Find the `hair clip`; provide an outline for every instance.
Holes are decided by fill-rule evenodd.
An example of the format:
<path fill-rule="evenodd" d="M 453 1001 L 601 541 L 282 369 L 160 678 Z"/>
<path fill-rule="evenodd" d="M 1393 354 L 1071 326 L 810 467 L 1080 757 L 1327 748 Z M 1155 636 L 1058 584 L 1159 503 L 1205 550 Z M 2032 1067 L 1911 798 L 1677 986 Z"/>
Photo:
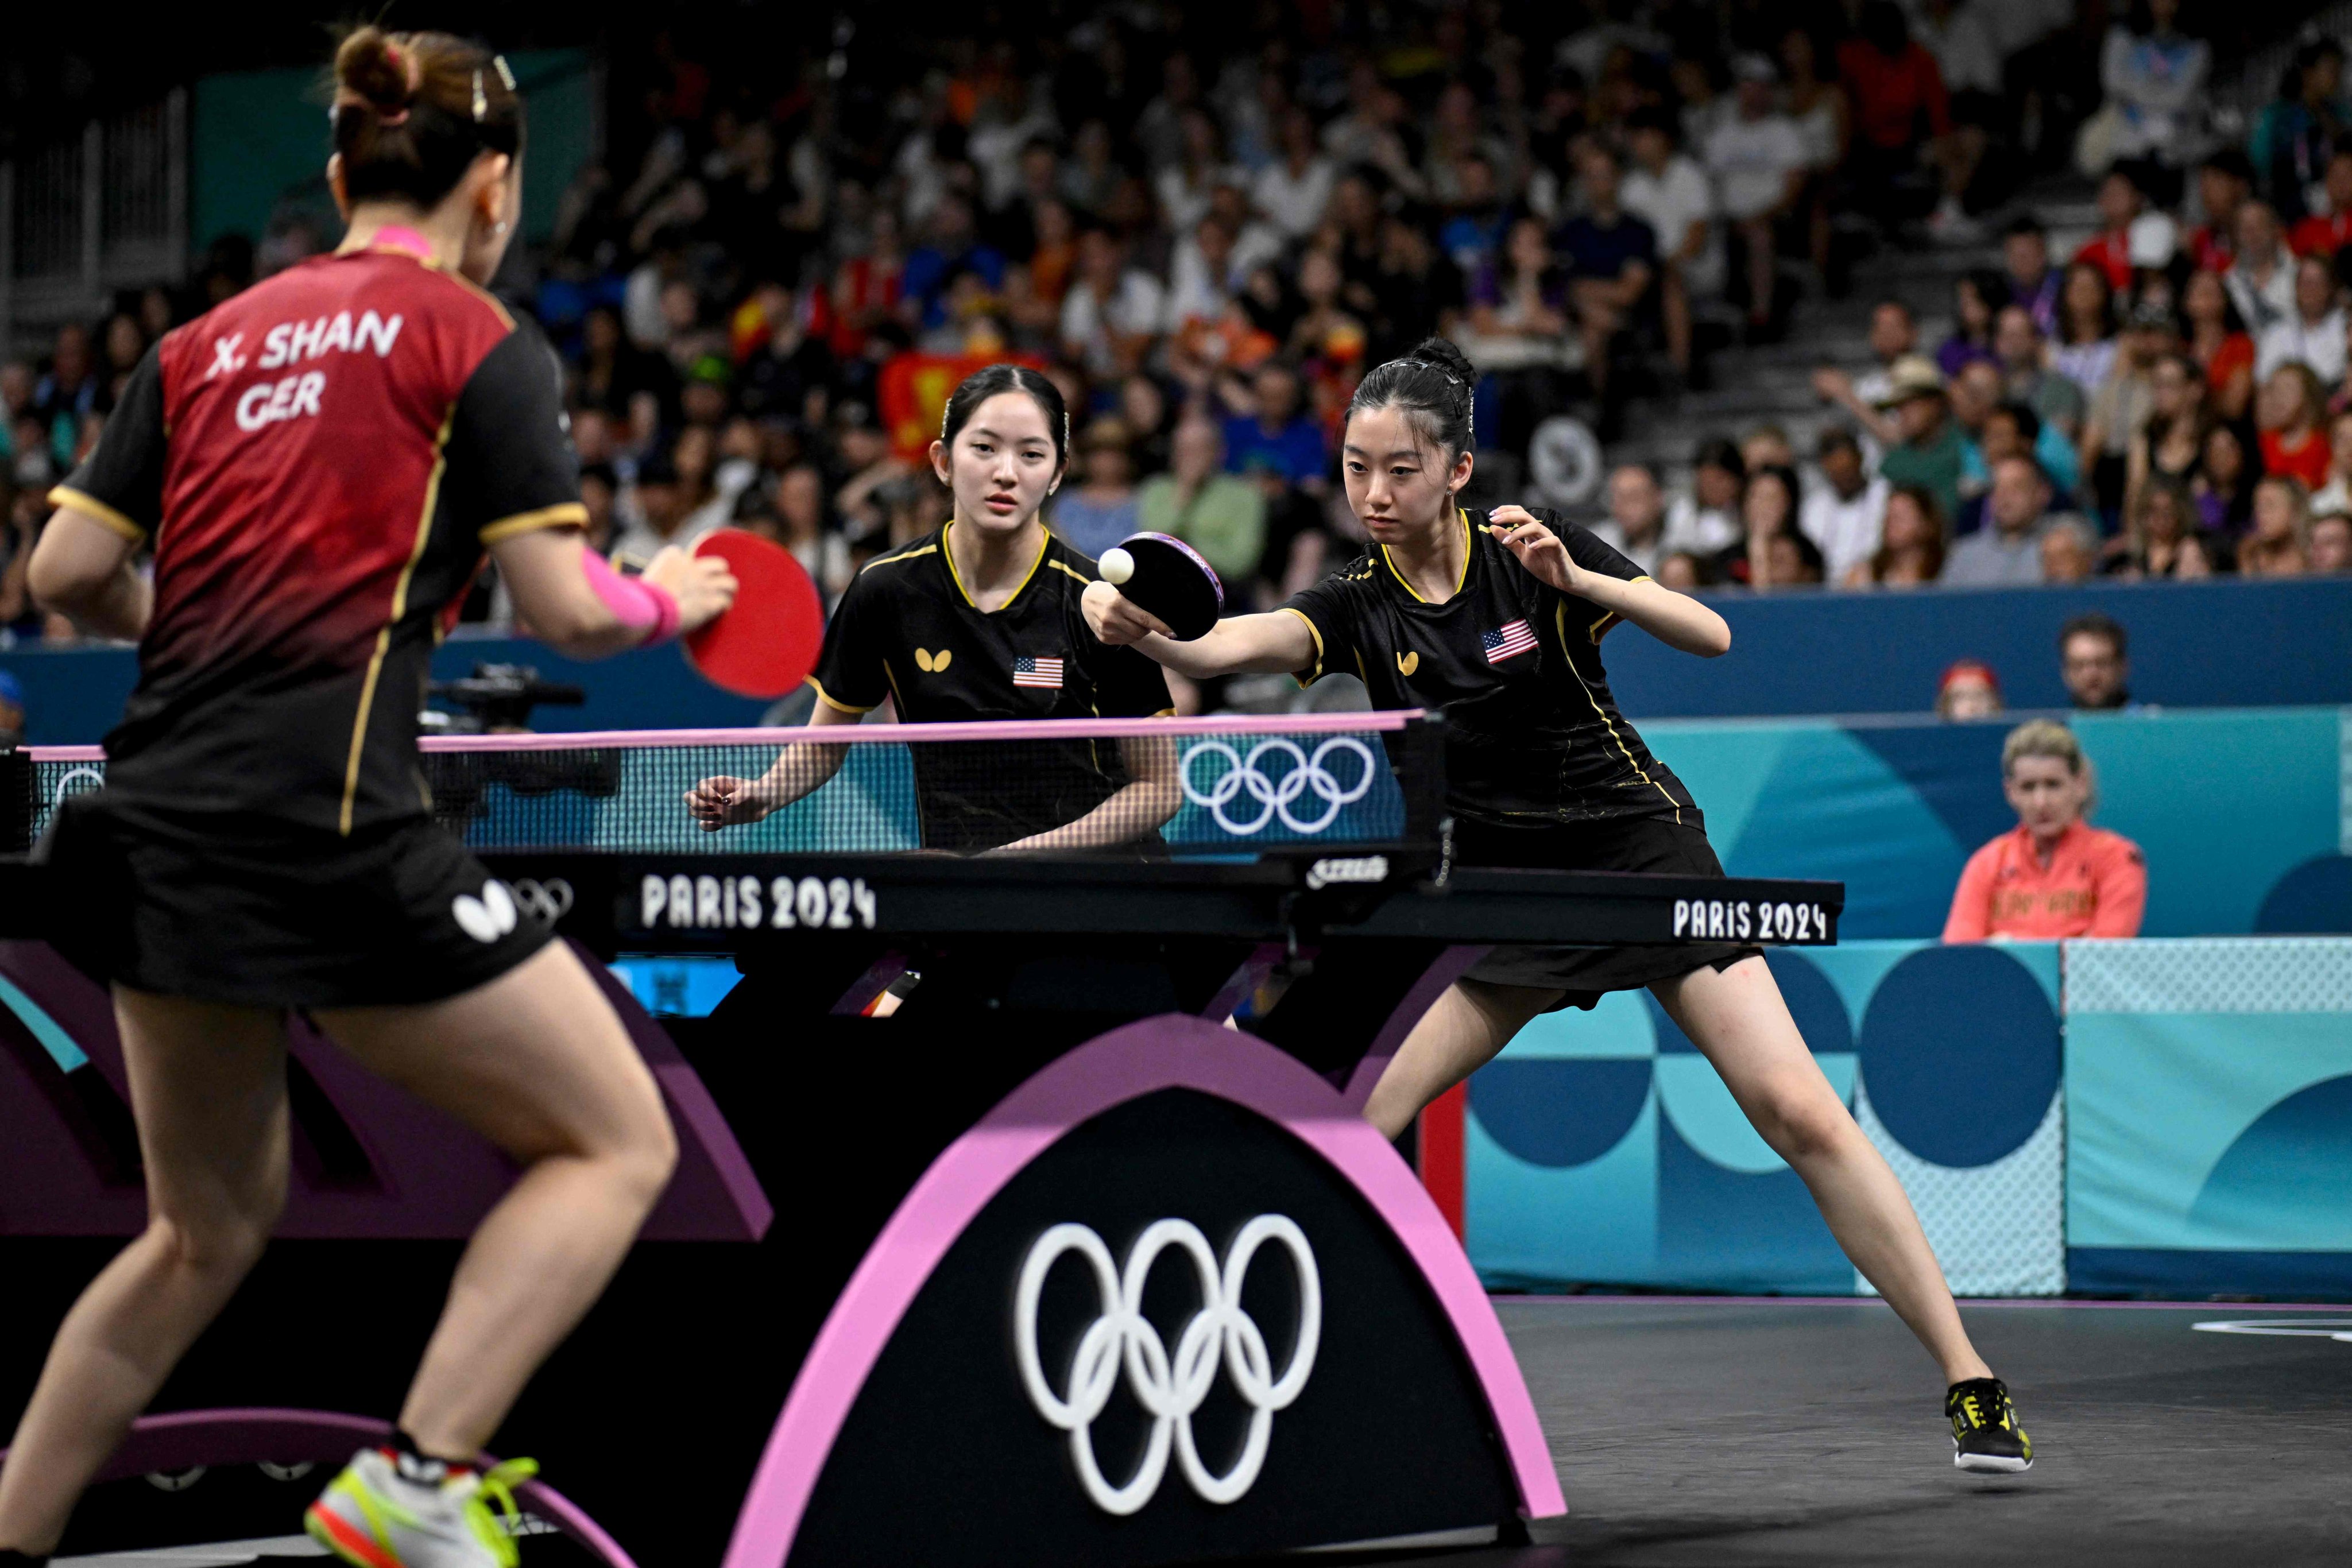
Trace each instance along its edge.
<path fill-rule="evenodd" d="M 478 67 L 472 75 L 472 119 L 478 125 L 485 120 L 488 106 L 481 69 Z"/>
<path fill-rule="evenodd" d="M 492 57 L 492 65 L 505 88 L 510 94 L 518 91 L 516 79 L 508 63 L 501 55 Z"/>

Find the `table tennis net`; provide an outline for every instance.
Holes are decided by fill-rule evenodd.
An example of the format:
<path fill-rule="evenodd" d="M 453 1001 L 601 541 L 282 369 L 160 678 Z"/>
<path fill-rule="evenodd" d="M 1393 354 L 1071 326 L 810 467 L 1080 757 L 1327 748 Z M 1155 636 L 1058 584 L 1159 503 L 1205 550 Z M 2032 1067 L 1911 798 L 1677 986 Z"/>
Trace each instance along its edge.
<path fill-rule="evenodd" d="M 477 851 L 563 850 L 624 853 L 875 852 L 1012 849 L 1066 854 L 1236 854 L 1275 847 L 1433 843 L 1443 784 L 1438 739 L 1426 720 L 1367 714 L 1299 719 L 1282 728 L 1266 720 L 1076 721 L 994 726 L 857 727 L 851 740 L 816 739 L 810 731 L 647 732 L 625 735 L 427 737 L 418 758 L 436 818 Z M 30 837 L 37 838 L 61 800 L 103 785 L 104 763 L 87 749 L 37 748 L 29 754 Z M 688 800 L 698 789 L 777 802 L 763 817 L 705 830 Z M 949 737 L 899 738 L 929 727 Z"/>

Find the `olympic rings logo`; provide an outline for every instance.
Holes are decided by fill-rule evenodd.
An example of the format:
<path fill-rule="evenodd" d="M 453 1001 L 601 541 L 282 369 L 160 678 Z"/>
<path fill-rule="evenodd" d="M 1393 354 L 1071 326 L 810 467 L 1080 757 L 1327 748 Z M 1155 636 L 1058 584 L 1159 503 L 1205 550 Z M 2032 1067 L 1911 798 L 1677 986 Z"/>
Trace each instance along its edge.
<path fill-rule="evenodd" d="M 508 883 L 518 905 L 543 924 L 551 926 L 568 914 L 575 901 L 574 890 L 565 878 L 550 878 L 543 883 L 525 878 L 512 880 Z"/>
<path fill-rule="evenodd" d="M 1019 1276 L 1015 1309 L 1015 1349 L 1022 1376 L 1032 1403 L 1045 1421 L 1070 1434 L 1071 1450 L 1086 1491 L 1099 1510 L 1120 1517 L 1139 1512 L 1156 1494 L 1173 1452 L 1187 1483 L 1207 1502 L 1229 1504 L 1247 1493 L 1265 1461 L 1274 1414 L 1295 1402 L 1311 1374 L 1319 1341 L 1322 1310 L 1319 1278 L 1311 1248 L 1298 1226 L 1284 1215 L 1258 1215 L 1234 1239 L 1222 1270 L 1202 1230 L 1186 1220 L 1169 1218 L 1153 1223 L 1135 1240 L 1122 1273 L 1100 1236 L 1084 1224 L 1062 1223 L 1048 1228 L 1032 1247 Z M 1040 1294 L 1053 1264 L 1073 1251 L 1091 1266 L 1101 1309 L 1073 1354 L 1067 1396 L 1055 1392 L 1042 1365 L 1037 1321 Z M 1271 1239 L 1288 1249 L 1298 1283 L 1299 1312 L 1289 1364 L 1275 1377 L 1265 1334 L 1241 1306 L 1242 1289 L 1258 1248 Z M 1091 1445 L 1090 1426 L 1107 1408 L 1123 1369 L 1136 1398 L 1153 1421 L 1142 1460 L 1131 1479 L 1115 1487 L 1103 1475 Z M 1252 1412 L 1242 1455 L 1223 1476 L 1212 1471 L 1199 1455 L 1192 1423 L 1216 1380 L 1221 1363 Z M 1181 1330 L 1173 1354 L 1140 1307 L 1153 1263 L 1172 1246 L 1194 1265 L 1202 1305 Z"/>
<path fill-rule="evenodd" d="M 1186 800 L 1209 810 L 1218 825 L 1235 837 L 1256 835 L 1276 818 L 1291 832 L 1311 836 L 1328 829 L 1344 807 L 1369 793 L 1379 768 L 1370 747 L 1359 738 L 1342 736 L 1325 739 L 1309 753 L 1293 740 L 1277 737 L 1258 742 L 1244 756 L 1233 745 L 1221 740 L 1200 741 L 1186 752 L 1180 766 L 1180 781 Z M 1360 769 L 1353 782 L 1345 782 L 1325 764 L 1337 752 L 1354 756 Z M 1203 758 L 1221 758 L 1225 766 L 1204 789 L 1194 780 L 1194 762 Z M 1269 753 L 1288 758 L 1291 766 L 1276 779 L 1260 766 Z M 1255 813 L 1237 821 L 1227 809 L 1244 795 L 1257 807 Z M 1310 792 L 1321 807 L 1310 817 L 1293 811 L 1294 804 Z"/>

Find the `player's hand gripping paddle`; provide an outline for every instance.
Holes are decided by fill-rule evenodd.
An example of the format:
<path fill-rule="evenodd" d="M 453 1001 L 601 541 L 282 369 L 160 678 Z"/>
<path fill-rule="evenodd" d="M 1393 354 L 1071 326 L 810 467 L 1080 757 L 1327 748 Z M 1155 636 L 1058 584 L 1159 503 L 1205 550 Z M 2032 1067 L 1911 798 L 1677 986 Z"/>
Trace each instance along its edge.
<path fill-rule="evenodd" d="M 1192 641 L 1208 633 L 1220 619 L 1223 602 L 1221 580 L 1207 562 L 1187 544 L 1164 533 L 1137 533 L 1104 553 L 1097 564 L 1102 576 L 1131 603 L 1165 623 L 1178 641 Z"/>
<path fill-rule="evenodd" d="M 816 663 L 824 635 L 823 602 L 809 575 L 789 550 L 771 540 L 740 529 L 720 528 L 697 541 L 692 554 L 722 558 L 739 583 L 734 602 L 725 612 L 685 638 L 687 659 L 701 675 L 721 688 L 746 696 L 773 700 L 803 684 Z"/>

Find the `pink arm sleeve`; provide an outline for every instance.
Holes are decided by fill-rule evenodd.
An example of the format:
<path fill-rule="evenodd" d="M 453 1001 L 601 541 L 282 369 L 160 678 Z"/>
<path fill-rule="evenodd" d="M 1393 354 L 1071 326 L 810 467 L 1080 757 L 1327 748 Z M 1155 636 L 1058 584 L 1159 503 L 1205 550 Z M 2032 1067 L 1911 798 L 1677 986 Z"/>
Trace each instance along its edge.
<path fill-rule="evenodd" d="M 623 624 L 641 632 L 640 646 L 663 642 L 677 633 L 681 614 L 674 596 L 656 585 L 617 573 L 594 551 L 583 549 L 583 567 L 590 588 Z"/>

